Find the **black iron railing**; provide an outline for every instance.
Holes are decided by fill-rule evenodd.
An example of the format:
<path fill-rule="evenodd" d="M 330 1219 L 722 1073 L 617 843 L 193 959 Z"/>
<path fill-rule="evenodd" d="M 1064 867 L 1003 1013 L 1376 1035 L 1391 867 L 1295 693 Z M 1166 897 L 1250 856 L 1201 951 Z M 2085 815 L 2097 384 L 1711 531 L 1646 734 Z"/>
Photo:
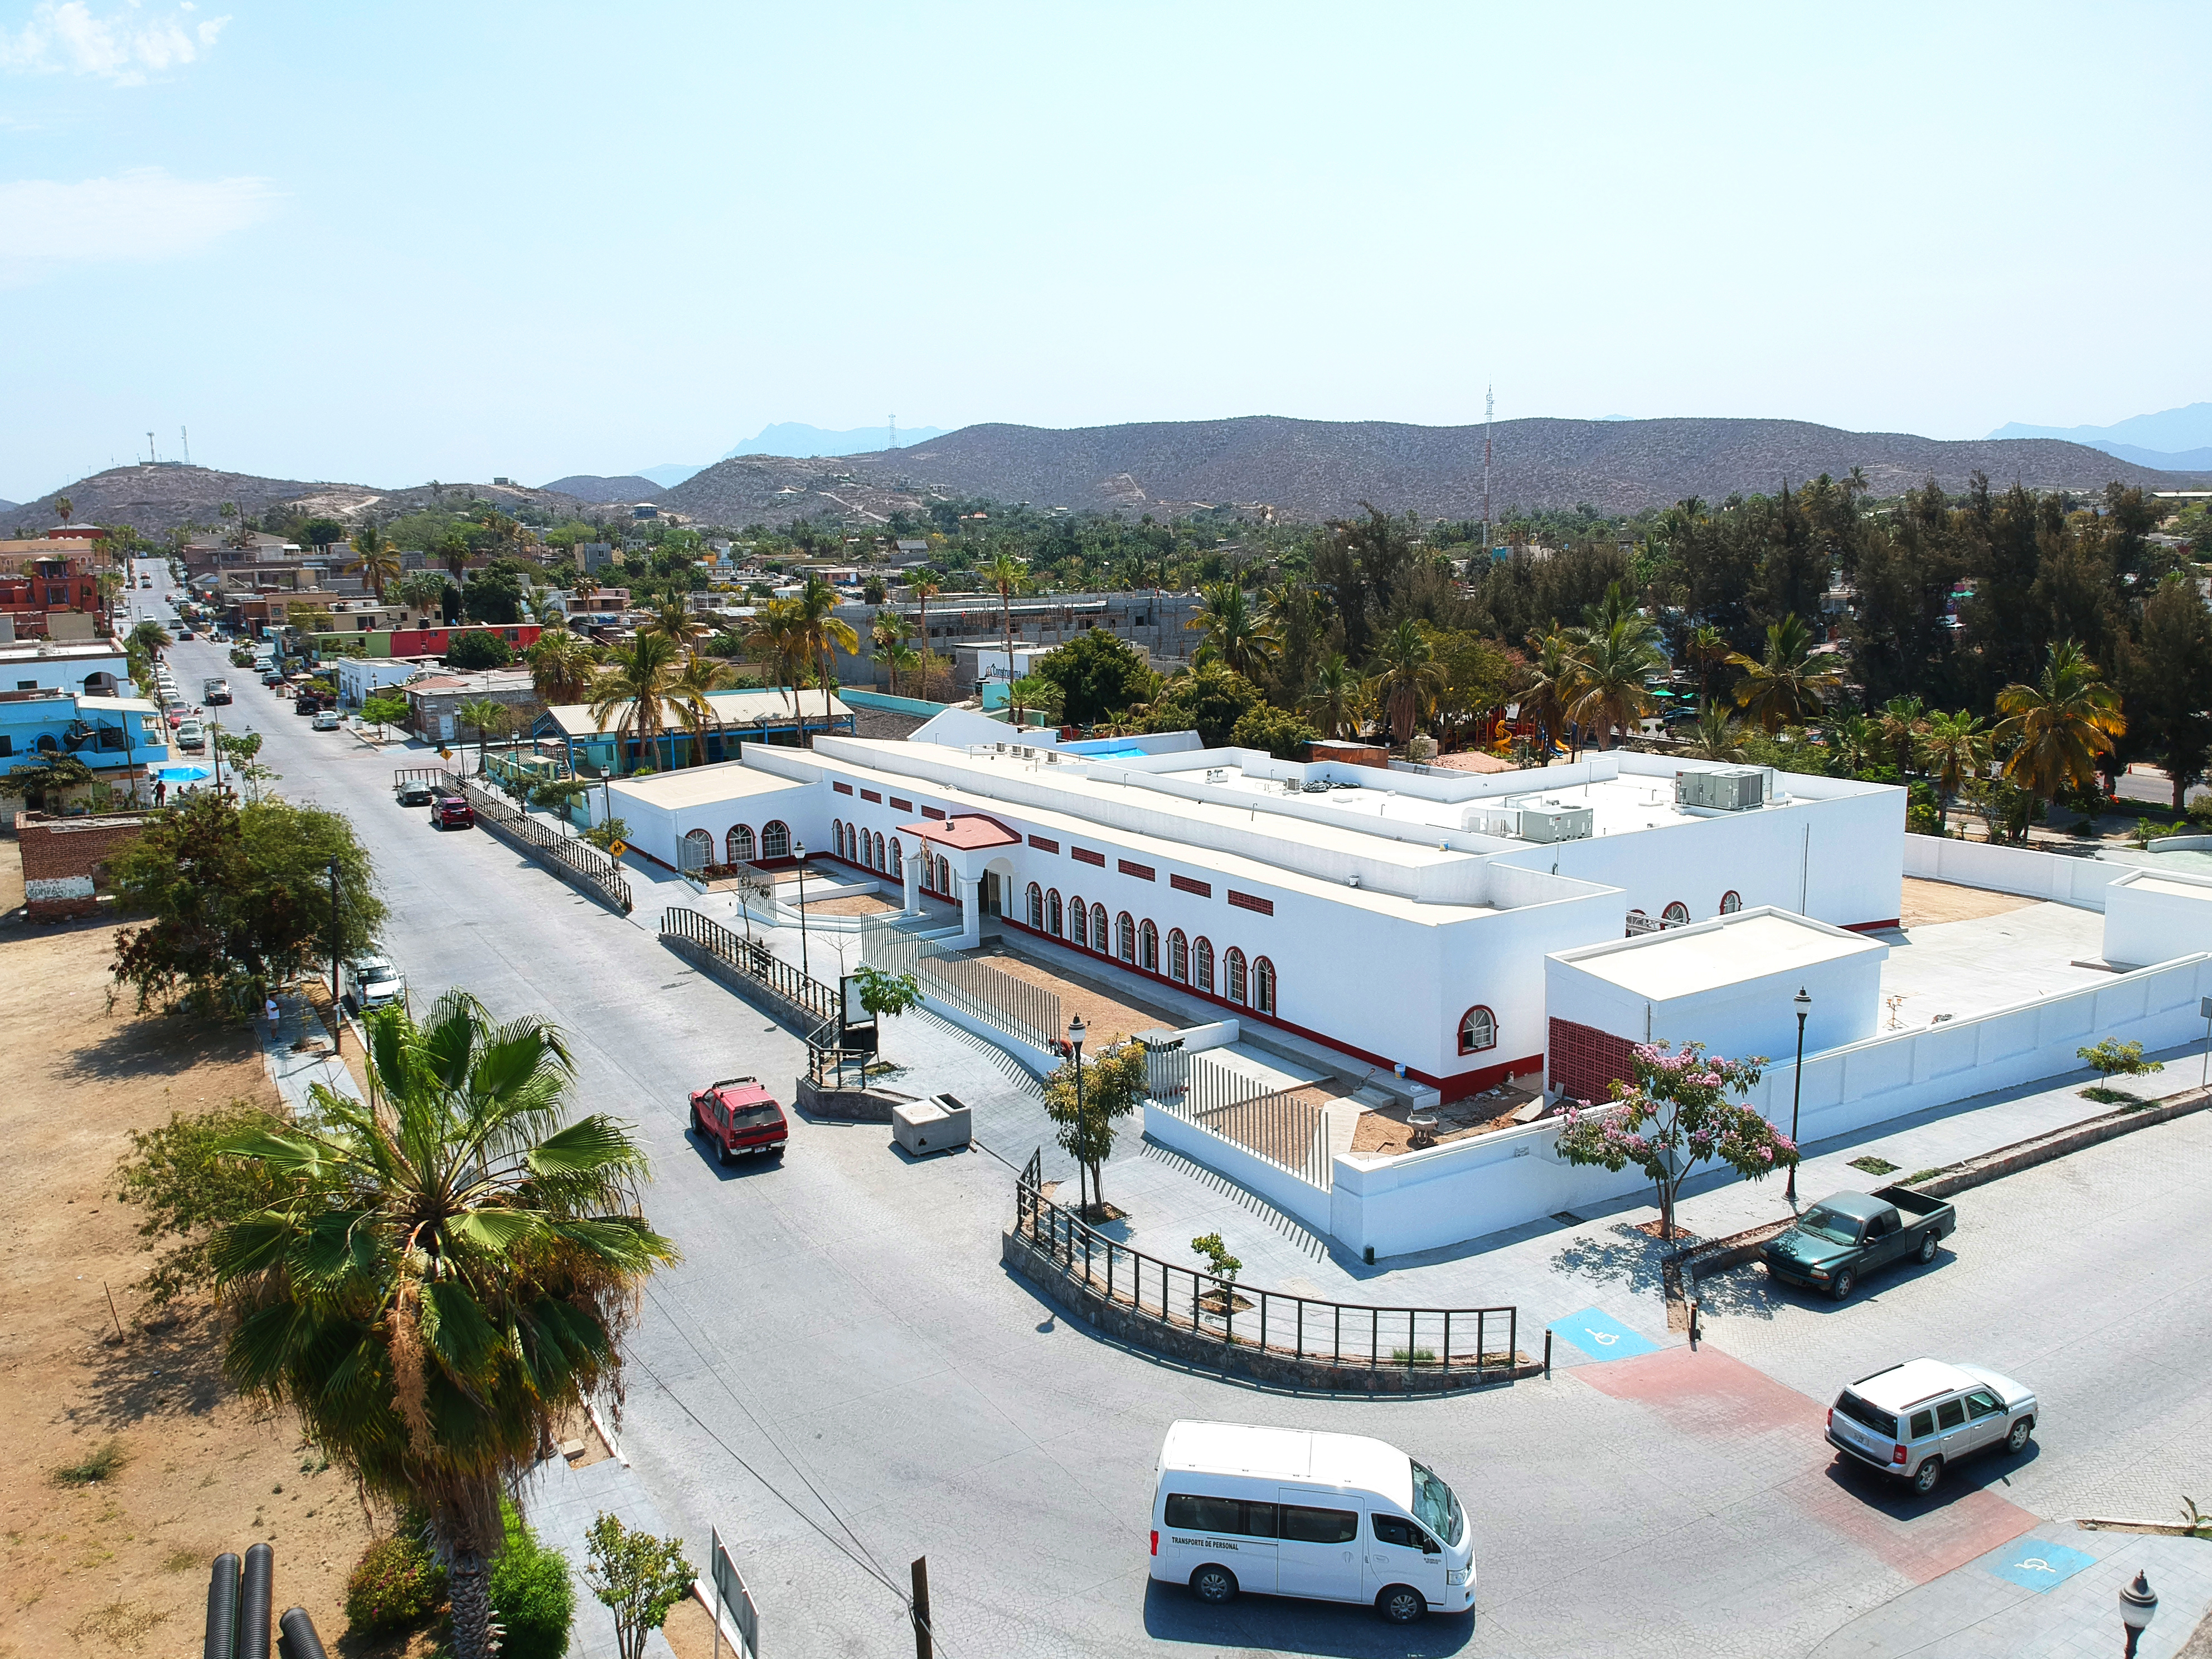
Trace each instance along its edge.
<path fill-rule="evenodd" d="M 1017 1233 L 1080 1289 L 1143 1318 L 1264 1355 L 1327 1364 L 1464 1372 L 1472 1378 L 1512 1372 L 1517 1363 L 1517 1306 L 1452 1309 L 1389 1308 L 1273 1292 L 1152 1257 L 1100 1233 L 1043 1195 L 1039 1152 L 1017 1178 Z"/>
<path fill-rule="evenodd" d="M 528 814 L 506 797 L 471 781 L 459 786 L 480 823 L 514 839 L 570 872 L 628 915 L 633 905 L 631 891 L 615 859 L 578 836 L 556 831 Z"/>
<path fill-rule="evenodd" d="M 664 939 L 677 939 L 701 949 L 808 1017 L 809 1030 L 837 1024 L 842 1012 L 837 988 L 818 981 L 776 956 L 759 941 L 737 934 L 702 913 L 672 906 L 663 912 L 659 933 Z"/>

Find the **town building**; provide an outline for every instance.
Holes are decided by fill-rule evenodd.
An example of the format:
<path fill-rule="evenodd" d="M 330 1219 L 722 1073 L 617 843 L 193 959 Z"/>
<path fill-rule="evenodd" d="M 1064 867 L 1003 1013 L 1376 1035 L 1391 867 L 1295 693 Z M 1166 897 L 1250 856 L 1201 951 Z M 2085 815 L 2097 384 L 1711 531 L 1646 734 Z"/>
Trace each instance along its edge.
<path fill-rule="evenodd" d="M 149 820 L 135 814 L 57 815 L 24 811 L 15 815 L 15 826 L 19 845 L 28 917 L 36 921 L 57 921 L 89 915 L 96 912 L 109 861 L 137 839 Z"/>
<path fill-rule="evenodd" d="M 81 693 L 95 696 L 113 696 L 131 684 L 127 657 L 121 647 L 110 640 L 73 642 L 21 639 L 12 643 L 0 642 L 0 690 Z"/>
<path fill-rule="evenodd" d="M 361 657 L 339 657 L 333 668 L 341 710 L 358 712 L 369 698 L 435 672 L 434 659 Z"/>
<path fill-rule="evenodd" d="M 547 709 L 535 728 L 538 738 L 560 746 L 570 771 L 578 776 L 628 775 L 646 763 L 662 772 L 700 763 L 699 745 L 688 722 L 672 708 L 664 716 L 659 731 L 648 739 L 639 737 L 627 702 L 596 716 L 588 704 L 558 705 Z M 707 763 L 733 761 L 747 742 L 766 746 L 829 733 L 852 733 L 856 722 L 853 711 L 840 699 L 810 691 L 799 692 L 796 705 L 791 694 L 772 690 L 733 690 L 709 693 L 706 700 L 712 714 L 701 732 Z M 675 842 L 668 843 L 672 868 Z"/>
<path fill-rule="evenodd" d="M 462 704 L 485 700 L 513 711 L 519 731 L 526 731 L 545 709 L 533 687 L 532 672 L 526 667 L 458 673 L 426 674 L 413 679 L 402 687 L 409 705 L 408 729 L 422 739 L 440 744 L 475 740 L 479 734 L 459 719 Z"/>
<path fill-rule="evenodd" d="M 0 691 L 0 772 L 10 772 L 55 754 L 74 755 L 103 781 L 121 784 L 144 775 L 146 769 L 168 760 L 169 733 L 156 705 L 148 701 L 39 689 Z"/>

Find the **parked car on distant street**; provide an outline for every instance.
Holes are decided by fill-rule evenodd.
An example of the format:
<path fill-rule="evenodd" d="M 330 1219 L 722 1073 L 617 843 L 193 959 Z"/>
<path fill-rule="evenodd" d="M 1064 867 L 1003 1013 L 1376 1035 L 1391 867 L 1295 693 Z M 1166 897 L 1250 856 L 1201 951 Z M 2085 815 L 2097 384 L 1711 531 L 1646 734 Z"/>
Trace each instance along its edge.
<path fill-rule="evenodd" d="M 203 701 L 210 705 L 229 704 L 233 702 L 232 691 L 228 680 L 221 678 L 208 678 L 203 683 Z"/>
<path fill-rule="evenodd" d="M 206 741 L 205 728 L 200 720 L 188 717 L 182 720 L 176 728 L 177 744 L 180 749 L 195 751 L 204 750 Z"/>
<path fill-rule="evenodd" d="M 283 685 L 284 677 L 281 672 L 272 668 L 263 672 L 260 676 L 260 683 L 265 687 L 273 689 Z"/>
<path fill-rule="evenodd" d="M 397 785 L 396 801 L 403 806 L 421 806 L 431 805 L 438 797 L 438 790 L 427 780 L 410 780 Z"/>
<path fill-rule="evenodd" d="M 369 955 L 344 964 L 343 976 L 346 1002 L 357 1012 L 364 1012 L 404 998 L 404 981 L 388 959 L 380 955 Z"/>
<path fill-rule="evenodd" d="M 1956 1230 L 1957 1214 L 1953 1206 L 1900 1186 L 1890 1186 L 1871 1194 L 1838 1193 L 1808 1208 L 1793 1226 L 1761 1247 L 1761 1256 L 1771 1276 L 1824 1292 L 1838 1301 L 1846 1300 L 1865 1272 L 1910 1256 L 1923 1263 L 1934 1261 L 1941 1239 Z"/>
<path fill-rule="evenodd" d="M 313 714 L 322 708 L 323 700 L 319 694 L 307 692 L 296 695 L 294 704 L 294 714 Z"/>
<path fill-rule="evenodd" d="M 1857 1462 L 1910 1482 L 1917 1492 L 1925 1493 L 1936 1487 L 1947 1466 L 1971 1452 L 2000 1445 L 2013 1455 L 2024 1451 L 2038 1423 L 2039 1406 L 2035 1395 L 2023 1385 L 1988 1369 L 1921 1358 L 1860 1379 L 1841 1391 L 1828 1413 L 1826 1438 Z"/>
<path fill-rule="evenodd" d="M 316 713 L 312 722 L 312 729 L 319 732 L 340 730 L 342 726 L 342 716 L 333 708 L 322 708 Z"/>
<path fill-rule="evenodd" d="M 738 1156 L 749 1154 L 781 1154 L 788 1137 L 788 1123 L 780 1105 L 756 1078 L 746 1076 L 720 1080 L 690 1096 L 690 1130 L 707 1139 L 714 1150 L 718 1163 L 727 1164 Z"/>
<path fill-rule="evenodd" d="M 473 827 L 475 822 L 472 807 L 465 797 L 455 794 L 441 794 L 435 799 L 431 811 L 431 820 L 434 827 L 442 830 Z"/>

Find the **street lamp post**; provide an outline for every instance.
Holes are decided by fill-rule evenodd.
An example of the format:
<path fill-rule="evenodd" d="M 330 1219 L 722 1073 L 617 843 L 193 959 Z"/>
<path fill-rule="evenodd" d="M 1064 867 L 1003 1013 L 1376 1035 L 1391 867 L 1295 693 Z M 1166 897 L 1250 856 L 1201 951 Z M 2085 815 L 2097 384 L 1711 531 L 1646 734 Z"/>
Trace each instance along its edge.
<path fill-rule="evenodd" d="M 332 1003 L 333 1054 L 342 1053 L 343 1019 L 340 994 L 339 864 L 334 857 L 328 865 L 331 884 L 331 983 Z"/>
<path fill-rule="evenodd" d="M 2125 1659 L 2135 1659 L 2140 1636 L 2151 1622 L 2158 1604 L 2158 1598 L 2151 1590 L 2142 1572 L 2139 1571 L 2131 1584 L 2120 1590 L 2121 1615 L 2126 1631 Z"/>
<path fill-rule="evenodd" d="M 1800 1103 L 1802 1100 L 1802 1077 L 1805 1027 L 1812 1001 L 1802 986 L 1794 1000 L 1797 1025 L 1796 1063 L 1793 1072 L 1793 1093 L 1791 1139 L 1794 1155 L 1798 1139 Z M 1790 1167 L 1785 1197 L 1794 1213 L 1796 1205 L 1796 1177 L 1797 1164 L 1795 1155 Z"/>
<path fill-rule="evenodd" d="M 803 842 L 794 840 L 792 845 L 793 854 L 798 864 L 799 916 L 802 936 L 802 971 L 809 976 L 806 919 L 804 882 L 806 853 Z"/>
<path fill-rule="evenodd" d="M 1081 1060 L 1082 1046 L 1088 1030 L 1079 1013 L 1071 1019 L 1067 1030 L 1067 1036 L 1073 1053 L 1075 1074 L 1076 1115 L 1079 1133 L 1079 1145 L 1082 1144 L 1083 1101 Z M 1079 1154 L 1079 1216 L 1087 1212 L 1087 1166 Z"/>

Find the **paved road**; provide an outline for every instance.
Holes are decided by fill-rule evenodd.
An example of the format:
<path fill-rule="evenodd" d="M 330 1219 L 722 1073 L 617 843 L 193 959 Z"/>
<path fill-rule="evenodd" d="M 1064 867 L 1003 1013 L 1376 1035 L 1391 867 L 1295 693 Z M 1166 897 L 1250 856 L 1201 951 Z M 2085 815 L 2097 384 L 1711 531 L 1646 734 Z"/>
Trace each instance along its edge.
<path fill-rule="evenodd" d="M 913 1165 L 889 1149 L 882 1128 L 799 1122 L 782 1165 L 720 1170 L 683 1135 L 684 1091 L 705 1078 L 748 1072 L 786 1082 L 802 1065 L 799 1040 L 618 919 L 480 832 L 440 834 L 388 795 L 392 757 L 319 733 L 257 687 L 242 689 L 232 720 L 261 728 L 286 793 L 349 812 L 378 860 L 393 909 L 386 941 L 418 994 L 459 982 L 504 1014 L 542 1013 L 574 1033 L 585 1095 L 636 1117 L 657 1165 L 648 1209 L 686 1256 L 651 1292 L 634 1332 L 624 1442 L 657 1505 L 699 1546 L 712 1522 L 737 1545 L 776 1656 L 901 1652 L 905 1564 L 927 1553 L 944 1655 L 1289 1651 L 1336 1655 L 1802 1655 L 1900 1594 L 1972 1579 L 1978 1562 L 2115 1468 L 2155 1505 L 2160 1445 L 2175 1453 L 2171 1509 L 2206 1443 L 2203 1288 L 2202 1201 L 2212 1120 L 2191 1118 L 1971 1195 L 1956 1255 L 1845 1310 L 1741 1297 L 1698 1355 L 1677 1346 L 1466 1398 L 1383 1403 L 1267 1393 L 1158 1364 L 1071 1327 L 997 1261 L 1012 1171 L 988 1152 Z M 1475 1520 L 1480 1616 L 1395 1632 L 1358 1608 L 1254 1601 L 1211 1613 L 1145 1577 L 1152 1461 L 1166 1424 L 1188 1415 L 1376 1432 L 1425 1457 L 1456 1484 Z M 1919 1504 L 1832 1463 L 1818 1436 L 1821 1401 L 1837 1382 L 1919 1352 L 1978 1358 L 2049 1389 L 2062 1405 L 2032 1455 L 1966 1471 L 1937 1503 Z M 985 1093 L 984 1139 L 1018 1158 L 1020 1091 L 972 1050 L 915 1033 L 949 1086 Z M 177 647 L 181 682 L 221 666 L 216 647 Z"/>

